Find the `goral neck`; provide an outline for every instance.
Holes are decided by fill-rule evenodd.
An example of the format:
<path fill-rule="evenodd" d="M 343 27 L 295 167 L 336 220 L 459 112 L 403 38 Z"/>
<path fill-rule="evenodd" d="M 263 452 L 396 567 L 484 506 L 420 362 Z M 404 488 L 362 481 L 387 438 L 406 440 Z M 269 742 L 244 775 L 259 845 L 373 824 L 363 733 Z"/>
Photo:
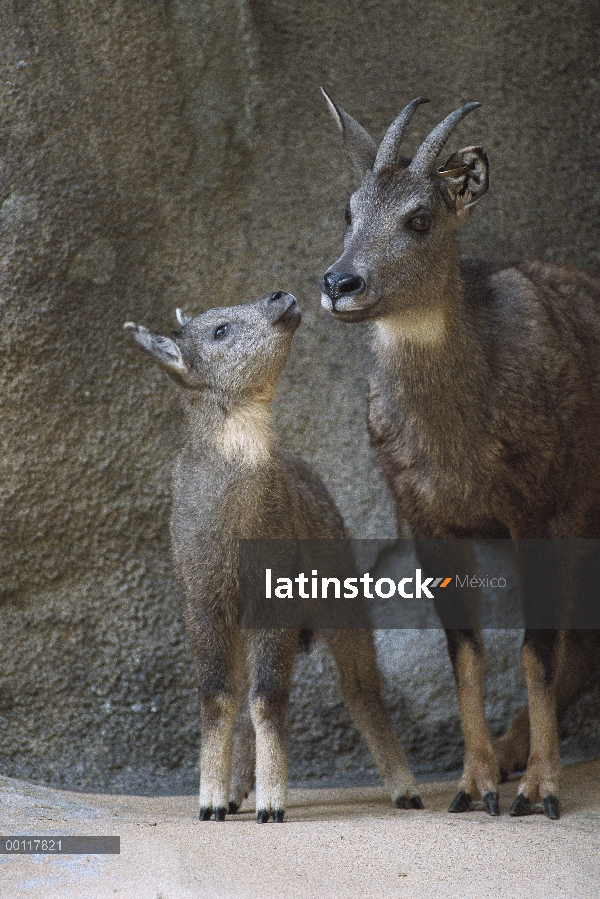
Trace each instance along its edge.
<path fill-rule="evenodd" d="M 217 455 L 231 465 L 255 465 L 268 460 L 272 453 L 274 442 L 271 426 L 270 397 L 258 397 L 238 404 L 228 409 L 209 399 L 197 405 L 191 403 L 186 411 L 190 433 L 190 442 L 192 450 L 201 454 Z"/>
<path fill-rule="evenodd" d="M 414 416 L 427 431 L 428 422 L 437 432 L 456 433 L 464 426 L 474 427 L 485 412 L 488 379 L 485 357 L 478 339 L 477 324 L 472 321 L 464 296 L 462 283 L 458 279 L 452 288 L 447 287 L 431 308 L 421 315 L 415 310 L 407 314 L 387 317 L 375 323 L 374 346 L 378 374 L 375 379 L 393 404 L 401 406 L 404 412 Z"/>

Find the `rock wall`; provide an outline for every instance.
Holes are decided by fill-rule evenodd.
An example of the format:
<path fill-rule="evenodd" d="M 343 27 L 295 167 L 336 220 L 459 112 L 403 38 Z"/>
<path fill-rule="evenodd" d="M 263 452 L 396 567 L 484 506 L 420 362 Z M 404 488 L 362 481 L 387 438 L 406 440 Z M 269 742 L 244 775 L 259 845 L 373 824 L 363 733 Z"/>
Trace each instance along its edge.
<path fill-rule="evenodd" d="M 408 141 L 415 143 L 447 112 L 471 98 L 485 105 L 460 126 L 459 145 L 483 143 L 491 160 L 491 188 L 462 236 L 465 253 L 509 259 L 529 254 L 598 268 L 600 57 L 595 5 L 572 0 L 536 7 L 516 1 L 484 3 L 354 2 L 291 4 L 282 0 L 135 0 L 82 4 L 67 0 L 0 4 L 1 65 L 0 102 L 0 591 L 3 664 L 0 671 L 0 772 L 50 783 L 101 789 L 189 789 L 195 785 L 199 722 L 194 679 L 168 552 L 169 477 L 181 425 L 175 393 L 160 372 L 142 360 L 121 334 L 128 318 L 168 331 L 177 305 L 194 314 L 209 306 L 237 303 L 280 288 L 296 293 L 305 314 L 280 390 L 276 415 L 283 440 L 313 461 L 331 487 L 355 536 L 391 536 L 395 530 L 391 502 L 370 455 L 364 422 L 364 389 L 370 361 L 367 330 L 335 323 L 319 311 L 317 282 L 342 245 L 342 209 L 355 182 L 317 88 L 321 83 L 378 138 L 407 99 L 424 94 L 433 100 L 415 118 Z M 417 770 L 431 774 L 457 767 L 461 753 L 458 713 L 441 633 L 380 633 L 380 654 L 395 718 Z M 318 647 L 299 659 L 291 715 L 291 778 L 363 780 L 375 773 L 340 701 L 329 661 Z M 488 709 L 493 732 L 501 730 L 524 697 L 515 634 L 495 634 L 491 643 Z M 565 751 L 581 757 L 598 750 L 600 691 L 597 686 L 573 711 L 565 727 Z"/>

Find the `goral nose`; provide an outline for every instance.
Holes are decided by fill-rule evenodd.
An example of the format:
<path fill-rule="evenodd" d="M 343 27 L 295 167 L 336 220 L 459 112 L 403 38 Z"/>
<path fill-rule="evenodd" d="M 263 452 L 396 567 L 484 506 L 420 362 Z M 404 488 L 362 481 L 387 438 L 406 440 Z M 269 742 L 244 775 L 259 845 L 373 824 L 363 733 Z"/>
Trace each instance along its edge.
<path fill-rule="evenodd" d="M 365 291 L 366 285 L 363 278 L 352 273 L 347 273 L 327 272 L 323 279 L 322 286 L 323 292 L 329 296 L 334 306 L 336 301 L 342 297 L 359 295 Z"/>

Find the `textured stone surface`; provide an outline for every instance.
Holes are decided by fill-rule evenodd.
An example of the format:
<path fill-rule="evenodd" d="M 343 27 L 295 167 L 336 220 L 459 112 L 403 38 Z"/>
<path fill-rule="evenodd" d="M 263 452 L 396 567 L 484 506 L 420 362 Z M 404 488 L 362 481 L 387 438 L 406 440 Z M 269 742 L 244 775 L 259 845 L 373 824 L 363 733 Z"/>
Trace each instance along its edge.
<path fill-rule="evenodd" d="M 395 528 L 390 501 L 369 453 L 364 421 L 364 386 L 370 361 L 366 328 L 341 326 L 319 312 L 317 284 L 325 268 L 340 252 L 343 208 L 354 181 L 317 88 L 320 82 L 378 138 L 406 100 L 424 94 L 434 101 L 418 113 L 407 139 L 410 148 L 446 113 L 469 98 L 485 106 L 463 123 L 451 148 L 482 142 L 491 158 L 491 188 L 463 235 L 465 253 L 508 258 L 532 254 L 598 268 L 600 58 L 594 5 L 570 0 L 534 8 L 525 3 L 337 3 L 237 2 L 226 0 L 84 4 L 35 2 L 0 5 L 2 52 L 0 88 L 0 574 L 3 663 L 0 675 L 0 771 L 51 783 L 143 789 L 194 785 L 199 730 L 195 687 L 167 546 L 169 471 L 179 441 L 179 411 L 171 386 L 122 338 L 121 325 L 128 318 L 168 331 L 177 304 L 189 312 L 250 299 L 280 287 L 296 293 L 305 313 L 281 387 L 276 413 L 283 438 L 320 468 L 356 536 L 391 536 Z M 382 663 L 398 728 L 418 770 L 434 773 L 460 764 L 460 727 L 442 635 L 410 633 L 379 636 Z M 292 776 L 359 779 L 374 773 L 332 682 L 331 665 L 318 647 L 299 660 L 291 717 Z M 487 704 L 492 728 L 498 732 L 523 698 L 515 637 L 494 636 Z M 573 755 L 590 754 L 599 743 L 599 687 L 568 716 L 565 749 Z"/>

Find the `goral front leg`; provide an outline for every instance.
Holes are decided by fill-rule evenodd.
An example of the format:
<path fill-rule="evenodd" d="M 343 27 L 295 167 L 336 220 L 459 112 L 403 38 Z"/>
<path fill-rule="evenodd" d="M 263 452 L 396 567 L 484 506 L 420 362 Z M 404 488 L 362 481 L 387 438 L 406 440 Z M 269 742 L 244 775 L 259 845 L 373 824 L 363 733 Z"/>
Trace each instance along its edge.
<path fill-rule="evenodd" d="M 522 654 L 522 661 L 528 688 L 531 741 L 530 753 L 526 771 L 518 789 L 518 794 L 510 810 L 512 816 L 528 815 L 534 811 L 534 804 L 541 801 L 544 813 L 551 819 L 558 819 L 560 815 L 558 796 L 561 766 L 560 762 L 555 693 L 553 682 L 560 631 L 526 631 Z"/>
<path fill-rule="evenodd" d="M 251 651 L 252 686 L 250 693 L 250 712 L 256 736 L 256 806 L 258 823 L 267 823 L 271 817 L 275 823 L 283 823 L 287 797 L 287 761 L 285 735 L 293 662 L 298 640 L 298 632 L 290 631 L 255 631 L 253 637 Z"/>
<path fill-rule="evenodd" d="M 500 814 L 497 786 L 499 775 L 498 763 L 491 742 L 485 719 L 483 695 L 483 676 L 484 660 L 481 633 L 473 631 L 446 631 L 450 657 L 454 668 L 465 747 L 464 764 L 458 792 L 449 808 L 450 812 L 462 812 L 470 810 L 473 800 L 481 799 L 490 815 L 496 816 Z"/>
<path fill-rule="evenodd" d="M 434 594 L 435 605 L 445 630 L 449 654 L 455 678 L 465 747 L 463 771 L 459 791 L 449 808 L 450 813 L 470 810 L 473 800 L 481 799 L 490 815 L 499 815 L 499 799 L 497 788 L 499 777 L 498 763 L 492 746 L 485 718 L 483 695 L 483 680 L 484 658 L 482 635 L 479 629 L 480 609 L 480 591 L 462 588 L 451 591 L 436 590 Z M 426 535 L 420 534 L 415 543 L 417 556 L 427 574 L 445 574 L 453 571 L 465 573 L 474 571 L 477 565 L 472 542 L 460 539 L 425 539 Z M 448 532 L 446 538 L 456 536 Z"/>
<path fill-rule="evenodd" d="M 214 815 L 216 821 L 224 821 L 228 808 L 228 799 L 231 776 L 231 753 L 233 728 L 237 703 L 234 695 L 221 693 L 215 695 L 205 694 L 201 697 L 202 719 L 202 733 L 200 759 L 200 820 L 207 821 Z"/>

